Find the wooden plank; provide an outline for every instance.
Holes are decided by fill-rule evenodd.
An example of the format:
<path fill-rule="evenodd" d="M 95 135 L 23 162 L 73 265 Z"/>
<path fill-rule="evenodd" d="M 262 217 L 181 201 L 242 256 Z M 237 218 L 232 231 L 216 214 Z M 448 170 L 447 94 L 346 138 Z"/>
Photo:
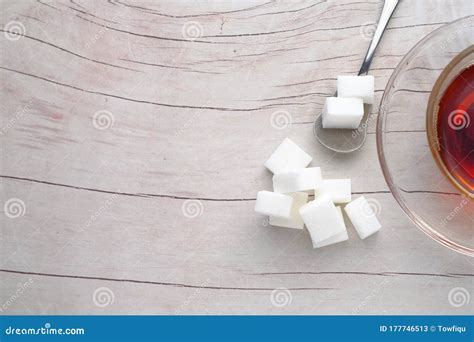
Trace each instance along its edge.
<path fill-rule="evenodd" d="M 276 282 L 282 284 L 288 283 L 287 279 L 293 279 L 294 284 L 305 278 L 312 278 L 314 284 L 323 283 L 336 284 L 337 288 L 333 290 L 282 290 L 272 297 L 273 289 L 265 289 L 257 291 L 214 289 L 208 288 L 213 285 L 214 278 L 202 278 L 197 288 L 183 288 L 150 284 L 43 276 L 4 274 L 0 286 L 2 293 L 16 293 L 21 287 L 22 293 L 13 299 L 7 298 L 4 303 L 10 302 L 3 310 L 2 314 L 132 314 L 293 314 L 407 314 L 470 314 L 470 308 L 466 306 L 456 308 L 450 305 L 447 296 L 453 285 L 453 278 L 408 275 L 398 276 L 374 276 L 360 275 L 282 276 Z M 473 279 L 461 278 L 454 278 L 457 284 L 469 288 Z M 353 286 L 342 286 L 349 281 Z M 362 293 L 361 288 L 366 290 Z"/>
<path fill-rule="evenodd" d="M 25 215 L 14 220 L 2 219 L 2 250 L 3 270 L 17 270 L 51 275 L 76 276 L 93 278 L 128 279 L 175 287 L 172 302 L 178 297 L 184 298 L 204 281 L 211 278 L 213 288 L 233 291 L 266 292 L 267 297 L 273 288 L 309 289 L 307 296 L 316 291 L 336 291 L 330 296 L 339 296 L 341 312 L 350 313 L 354 308 L 358 292 L 361 299 L 370 288 L 367 282 L 379 283 L 380 273 L 394 274 L 395 280 L 390 276 L 390 284 L 398 290 L 395 279 L 402 278 L 417 292 L 422 292 L 430 284 L 430 291 L 413 303 L 404 303 L 403 307 L 410 312 L 417 310 L 421 300 L 429 302 L 435 297 L 444 300 L 447 295 L 445 284 L 464 286 L 471 281 L 470 260 L 437 245 L 409 223 L 396 206 L 390 194 L 372 194 L 372 198 L 380 206 L 379 217 L 385 229 L 379 234 L 366 240 L 358 239 L 353 229 L 349 228 L 350 242 L 313 251 L 306 231 L 269 227 L 264 217 L 251 214 L 255 201 L 199 201 L 200 215 L 191 219 L 193 211 L 186 211 L 186 200 L 132 196 L 120 196 L 80 190 L 29 183 L 19 186 L 18 181 L 12 181 L 4 184 L 5 195 L 15 194 L 24 199 Z M 327 307 L 320 312 L 334 312 L 337 308 Z M 436 287 L 438 277 L 443 279 L 444 286 Z M 445 305 L 441 309 L 451 312 L 452 308 Z M 196 308 L 189 308 L 184 312 L 195 312 Z M 6 296 L 11 292 L 3 291 Z"/>
<path fill-rule="evenodd" d="M 6 121 L 27 106 L 28 110 L 1 138 L 7 152 L 3 174 L 63 184 L 110 190 L 118 188 L 131 193 L 164 193 L 160 189 L 168 189 L 170 195 L 225 198 L 255 196 L 255 177 L 259 185 L 269 177 L 258 168 L 284 136 L 291 136 L 314 156 L 315 163 L 335 171 L 341 166 L 331 153 L 321 149 L 311 137 L 311 124 L 323 104 L 323 96 L 332 93 L 336 72 L 355 73 L 367 44 L 366 38 L 361 36 L 360 21 L 374 20 L 377 6 L 361 3 L 362 17 L 347 29 L 328 31 L 331 21 L 310 19 L 316 31 L 288 39 L 291 44 L 312 35 L 326 37 L 326 41 L 309 44 L 304 41 L 305 50 L 288 51 L 287 44 L 275 58 L 263 51 L 263 56 L 253 56 L 244 64 L 221 44 L 199 44 L 199 52 L 222 64 L 211 63 L 212 71 L 223 67 L 222 74 L 191 74 L 180 69 L 124 64 L 121 57 L 131 53 L 122 32 L 108 29 L 92 47 L 81 52 L 82 47 L 90 43 L 91 35 L 74 36 L 74 40 L 62 39 L 65 45 L 54 47 L 43 42 L 26 37 L 12 44 L 5 44 L 3 72 L 5 92 L 16 96 L 5 98 Z M 197 57 L 187 50 L 195 51 L 195 42 L 183 41 L 171 42 L 143 37 L 136 37 L 150 50 L 140 51 L 143 58 L 150 54 L 162 64 L 171 59 L 181 68 Z M 366 169 L 366 160 L 374 160 L 374 144 L 358 154 L 352 173 L 363 175 L 364 186 L 355 185 L 356 192 L 387 190 L 377 167 Z M 397 24 L 396 18 L 383 43 L 396 41 L 403 53 L 385 55 L 383 44 L 374 65 L 395 65 L 414 41 L 408 44 L 398 41 L 406 24 Z M 114 119 L 113 127 L 104 131 L 95 130 L 92 124 L 94 112 L 108 110 Z M 272 114 L 280 110 L 287 111 L 295 125 L 277 131 L 271 124 Z M 76 11 L 60 5 L 62 13 L 80 28 L 90 29 L 90 24 L 79 19 Z M 189 183 L 178 189 L 174 186 L 180 177 L 175 170 L 186 170 Z M 55 21 L 48 22 L 46 30 L 54 40 L 54 34 L 64 34 L 55 25 Z M 238 36 L 230 45 L 244 45 L 248 48 L 249 36 Z M 380 97 L 389 72 L 385 72 L 376 85 Z M 322 80 L 299 86 L 283 86 L 296 80 L 304 82 Z M 317 15 L 331 10 L 315 6 L 310 14 Z M 169 49 L 162 44 L 176 44 L 182 55 L 176 59 L 176 49 Z M 31 63 L 37 54 L 52 63 Z M 23 59 L 13 58 L 19 51 L 30 51 Z M 101 158 L 87 158 L 88 151 L 97 151 Z M 344 14 L 353 10 L 352 6 L 337 6 Z M 233 173 L 240 168 L 241 179 L 234 180 Z M 418 38 L 424 34 L 427 26 L 420 26 Z M 40 23 L 32 20 L 32 33 Z M 273 33 L 267 43 L 275 46 Z M 112 44 L 119 44 L 111 57 Z M 105 171 L 101 166 L 105 162 L 111 167 Z M 255 144 L 265 144 L 261 149 L 255 150 Z M 211 62 L 192 62 L 200 66 Z M 116 66 L 137 68 L 125 70 Z M 108 177 L 111 168 L 115 177 Z M 94 178 L 100 178 L 100 188 Z M 332 44 L 333 37 L 340 44 Z M 157 48 L 160 55 L 153 56 Z M 82 53 L 80 58 L 72 54 Z"/>

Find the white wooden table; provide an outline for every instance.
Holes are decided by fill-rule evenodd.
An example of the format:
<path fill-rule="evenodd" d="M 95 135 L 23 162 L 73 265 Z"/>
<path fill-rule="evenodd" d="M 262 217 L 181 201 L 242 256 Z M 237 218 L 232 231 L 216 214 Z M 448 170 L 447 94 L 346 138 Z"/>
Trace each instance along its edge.
<path fill-rule="evenodd" d="M 212 3 L 112 0 L 108 2 L 74 0 L 58 2 L 2 0 L 1 5 L 1 173 L 1 233 L 0 308 L 3 314 L 464 314 L 472 312 L 472 301 L 450 305 L 449 292 L 460 286 L 469 295 L 473 288 L 472 260 L 442 247 L 423 234 L 406 218 L 388 190 L 377 160 L 373 121 L 365 148 L 351 155 L 335 155 L 318 145 L 312 135 L 312 124 L 326 97 L 334 92 L 336 75 L 357 73 L 382 7 L 382 1 L 334 1 L 272 2 L 224 1 Z M 384 227 L 377 235 L 362 241 L 349 226 L 350 241 L 314 251 L 307 232 L 267 226 L 265 218 L 253 212 L 257 190 L 271 189 L 271 174 L 261 165 L 284 137 L 289 137 L 314 157 L 314 165 L 322 166 L 325 177 L 352 177 L 354 194 L 364 194 L 380 203 L 379 217 Z M 377 51 L 370 73 L 375 76 L 377 103 L 392 72 L 405 53 L 424 36 L 441 25 L 474 12 L 472 1 L 406 1 L 401 1 Z"/>

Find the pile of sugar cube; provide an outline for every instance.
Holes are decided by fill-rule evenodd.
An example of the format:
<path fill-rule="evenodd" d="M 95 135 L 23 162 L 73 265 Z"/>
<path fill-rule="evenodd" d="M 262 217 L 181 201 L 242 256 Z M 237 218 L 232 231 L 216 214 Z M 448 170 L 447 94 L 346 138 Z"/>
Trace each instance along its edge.
<path fill-rule="evenodd" d="M 337 97 L 328 97 L 323 108 L 322 119 L 323 128 L 354 129 L 358 128 L 364 115 L 364 103 L 369 104 L 373 104 L 374 98 L 374 76 L 338 76 L 337 81 Z"/>
<path fill-rule="evenodd" d="M 317 248 L 348 240 L 348 236 L 342 213 L 341 207 L 335 205 L 346 204 L 344 210 L 351 221 L 359 236 L 364 239 L 378 231 L 381 227 L 372 207 L 363 195 L 351 202 L 351 179 L 323 179 L 320 167 L 308 167 L 313 158 L 305 152 L 291 140 L 286 138 L 277 148 L 266 162 L 264 166 L 273 173 L 273 191 L 260 191 L 257 195 L 255 211 L 269 216 L 269 223 L 274 226 L 303 229 L 305 225 L 311 236 L 313 247 Z M 314 200 L 308 202 L 309 195 L 314 195 Z"/>

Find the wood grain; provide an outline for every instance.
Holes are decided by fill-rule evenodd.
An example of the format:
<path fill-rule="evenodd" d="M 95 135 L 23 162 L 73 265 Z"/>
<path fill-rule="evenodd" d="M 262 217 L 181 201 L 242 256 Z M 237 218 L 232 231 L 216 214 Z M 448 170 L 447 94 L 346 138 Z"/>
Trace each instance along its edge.
<path fill-rule="evenodd" d="M 457 286 L 472 292 L 472 260 L 443 248 L 421 233 L 403 214 L 389 192 L 377 161 L 374 121 L 370 122 L 368 141 L 362 150 L 348 156 L 334 155 L 317 144 L 312 135 L 312 124 L 326 97 L 333 93 L 337 74 L 356 74 L 369 42 L 366 32 L 377 19 L 382 7 L 382 1 L 221 2 L 91 1 L 1 1 L 1 126 L 0 203 L 16 197 L 26 205 L 24 215 L 14 219 L 0 214 L 1 229 L 0 306 L 8 314 L 97 314 L 101 313 L 168 314 L 363 314 L 367 313 L 420 314 L 426 313 L 467 314 L 473 306 L 467 305 L 457 308 L 448 303 L 448 291 Z M 269 227 L 265 219 L 252 211 L 257 190 L 271 189 L 271 175 L 261 165 L 283 138 L 288 136 L 314 157 L 314 164 L 322 166 L 325 177 L 352 177 L 354 192 L 376 199 L 381 207 L 379 216 L 384 228 L 379 234 L 362 242 L 350 227 L 348 242 L 314 251 L 306 232 Z M 370 73 L 375 76 L 377 104 L 394 67 L 414 44 L 438 26 L 474 12 L 471 1 L 401 1 L 377 51 Z M 292 301 L 281 308 L 271 303 L 273 290 L 283 287 L 288 290 Z M 105 287 L 113 293 L 114 301 L 102 307 L 93 301 L 95 290 Z M 280 130 L 272 119 L 277 112 L 291 118 L 291 124 Z M 97 111 L 109 120 L 104 129 L 97 129 Z M 8 23 L 18 21 L 25 27 L 20 37 Z M 182 210 L 190 203 L 198 207 L 197 217 Z M 31 284 L 12 300 L 12 296 L 31 278 Z M 410 190 L 424 191 L 423 187 L 413 184 Z M 414 123 L 414 134 L 423 128 Z"/>

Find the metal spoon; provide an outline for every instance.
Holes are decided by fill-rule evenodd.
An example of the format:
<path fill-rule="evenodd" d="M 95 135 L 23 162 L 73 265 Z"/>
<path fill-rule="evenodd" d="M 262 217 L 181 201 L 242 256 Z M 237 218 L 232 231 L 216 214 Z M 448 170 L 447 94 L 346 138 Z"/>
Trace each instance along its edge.
<path fill-rule="evenodd" d="M 322 114 L 316 119 L 313 130 L 316 138 L 321 144 L 331 150 L 338 152 L 346 153 L 355 151 L 361 147 L 365 142 L 367 133 L 368 119 L 371 112 L 371 105 L 364 104 L 364 115 L 358 128 L 356 129 L 323 129 L 322 124 Z M 358 74 L 359 75 L 366 75 L 369 69 L 370 64 L 374 55 L 375 50 L 379 43 L 386 27 L 398 3 L 398 0 L 385 0 L 383 7 L 382 12 L 370 45 Z M 334 96 L 338 96 L 336 91 Z"/>

